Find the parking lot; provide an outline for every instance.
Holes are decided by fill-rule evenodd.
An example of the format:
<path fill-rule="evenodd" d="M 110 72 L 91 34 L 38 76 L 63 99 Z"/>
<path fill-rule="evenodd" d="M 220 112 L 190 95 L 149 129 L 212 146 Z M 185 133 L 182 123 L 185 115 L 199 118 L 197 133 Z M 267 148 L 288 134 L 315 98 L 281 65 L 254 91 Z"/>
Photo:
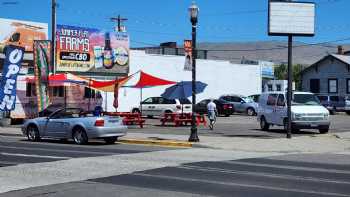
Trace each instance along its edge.
<path fill-rule="evenodd" d="M 198 126 L 198 135 L 214 136 L 237 137 L 245 137 L 268 138 L 278 138 L 285 137 L 286 134 L 282 127 L 275 126 L 270 128 L 268 132 L 260 130 L 260 127 L 256 116 L 248 116 L 240 114 L 236 114 L 229 117 L 218 117 L 215 127 L 213 131 L 207 127 L 202 125 Z M 146 119 L 146 123 L 145 128 L 141 129 L 137 126 L 131 126 L 128 132 L 163 134 L 185 135 L 190 133 L 190 126 L 175 127 L 172 125 L 165 126 L 161 126 L 161 121 L 157 118 L 152 119 Z M 339 114 L 330 116 L 331 121 L 331 125 L 329 133 L 333 133 L 349 131 L 350 125 L 350 117 L 344 113 L 337 113 Z M 310 135 L 319 134 L 318 130 L 302 130 L 297 133 L 293 133 L 293 136 Z"/>

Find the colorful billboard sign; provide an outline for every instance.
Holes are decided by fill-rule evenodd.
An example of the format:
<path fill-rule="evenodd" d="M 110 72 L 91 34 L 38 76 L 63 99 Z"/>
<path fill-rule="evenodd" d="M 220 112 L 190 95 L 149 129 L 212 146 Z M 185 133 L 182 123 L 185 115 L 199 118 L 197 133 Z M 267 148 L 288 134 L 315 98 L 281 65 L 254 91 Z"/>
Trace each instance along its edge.
<path fill-rule="evenodd" d="M 14 109 L 15 108 L 16 98 L 17 76 L 20 70 L 24 54 L 24 48 L 16 46 L 8 45 L 5 50 L 5 54 L 6 56 L 3 68 L 2 77 L 2 79 L 0 85 L 0 110 L 3 111 L 9 111 Z"/>
<path fill-rule="evenodd" d="M 25 48 L 25 51 L 32 52 L 33 50 L 33 40 L 48 40 L 48 23 L 42 23 L 26 21 L 18 20 L 6 19 L 0 18 L 0 45 L 3 47 L 7 45 L 12 45 L 19 46 Z"/>
<path fill-rule="evenodd" d="M 129 70 L 129 36 L 125 33 L 114 33 L 104 32 L 97 29 L 59 25 L 57 26 L 56 43 L 57 50 L 56 54 L 57 58 L 56 67 L 56 71 L 61 72 L 59 71 L 66 72 L 91 73 L 98 75 L 128 74 Z"/>

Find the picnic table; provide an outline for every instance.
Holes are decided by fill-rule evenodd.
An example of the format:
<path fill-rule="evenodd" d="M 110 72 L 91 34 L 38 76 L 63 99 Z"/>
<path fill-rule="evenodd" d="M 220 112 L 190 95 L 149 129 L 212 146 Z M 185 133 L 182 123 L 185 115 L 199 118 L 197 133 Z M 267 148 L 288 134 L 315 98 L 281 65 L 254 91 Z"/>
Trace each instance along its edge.
<path fill-rule="evenodd" d="M 144 122 L 145 124 L 145 119 L 142 119 L 141 115 L 140 113 L 124 112 L 105 112 L 106 115 L 115 116 L 119 116 L 123 118 L 123 123 L 126 125 L 139 125 L 141 129 L 142 127 L 143 129 Z"/>
<path fill-rule="evenodd" d="M 187 124 L 192 122 L 192 113 L 164 113 L 164 116 L 160 119 L 162 127 L 163 125 L 164 127 L 165 123 L 174 123 L 175 125 L 175 127 L 182 125 L 187 125 Z M 198 125 L 202 123 L 202 124 L 206 126 L 206 121 L 204 115 L 196 114 L 195 113 L 196 120 L 196 124 Z"/>

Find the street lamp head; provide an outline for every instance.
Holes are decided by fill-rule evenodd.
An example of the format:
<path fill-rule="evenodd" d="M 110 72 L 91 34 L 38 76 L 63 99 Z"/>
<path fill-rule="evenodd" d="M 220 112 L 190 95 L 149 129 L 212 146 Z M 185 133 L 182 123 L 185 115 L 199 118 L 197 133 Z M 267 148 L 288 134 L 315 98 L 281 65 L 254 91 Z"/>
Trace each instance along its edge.
<path fill-rule="evenodd" d="M 190 18 L 191 22 L 193 25 L 197 24 L 198 19 L 198 15 L 199 9 L 197 5 L 196 5 L 194 1 L 193 1 L 191 6 L 190 6 L 188 10 L 189 10 Z"/>

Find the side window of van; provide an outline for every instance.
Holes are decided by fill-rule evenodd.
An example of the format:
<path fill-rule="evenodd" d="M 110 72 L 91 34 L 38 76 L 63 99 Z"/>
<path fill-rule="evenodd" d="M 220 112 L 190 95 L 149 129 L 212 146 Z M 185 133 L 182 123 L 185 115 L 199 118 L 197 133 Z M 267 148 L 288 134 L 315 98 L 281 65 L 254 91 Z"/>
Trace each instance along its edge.
<path fill-rule="evenodd" d="M 285 106 L 285 98 L 283 94 L 280 94 L 278 97 L 277 102 L 277 106 Z"/>
<path fill-rule="evenodd" d="M 275 94 L 269 94 L 267 100 L 267 105 L 271 106 L 275 106 L 276 105 L 277 97 L 279 95 Z"/>

